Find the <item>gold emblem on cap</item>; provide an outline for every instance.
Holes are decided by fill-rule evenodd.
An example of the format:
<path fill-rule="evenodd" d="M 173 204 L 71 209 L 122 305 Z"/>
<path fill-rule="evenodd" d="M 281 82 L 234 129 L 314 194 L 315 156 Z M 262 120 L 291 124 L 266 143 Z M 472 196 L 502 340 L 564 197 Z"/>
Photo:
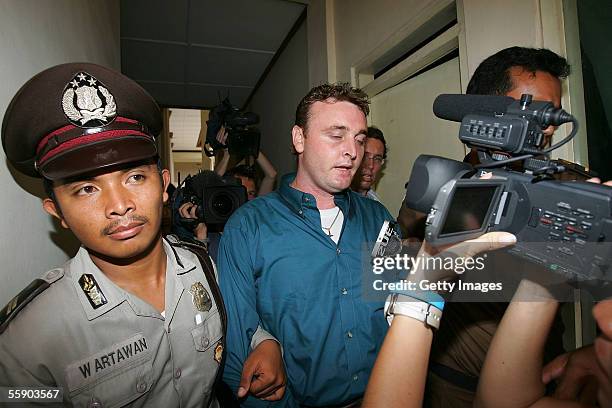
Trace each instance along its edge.
<path fill-rule="evenodd" d="M 208 292 L 201 282 L 197 282 L 192 284 L 189 291 L 192 296 L 192 301 L 197 310 L 201 312 L 207 312 L 211 309 L 212 305 L 212 301 Z"/>
<path fill-rule="evenodd" d="M 219 341 L 215 347 L 214 352 L 214 358 L 217 363 L 221 364 L 221 362 L 223 355 L 224 348 L 223 347 L 222 341 Z"/>
<path fill-rule="evenodd" d="M 96 309 L 102 306 L 108 302 L 105 296 L 99 287 L 93 275 L 89 274 L 83 274 L 79 279 L 79 283 L 82 289 L 86 295 L 92 307 Z"/>

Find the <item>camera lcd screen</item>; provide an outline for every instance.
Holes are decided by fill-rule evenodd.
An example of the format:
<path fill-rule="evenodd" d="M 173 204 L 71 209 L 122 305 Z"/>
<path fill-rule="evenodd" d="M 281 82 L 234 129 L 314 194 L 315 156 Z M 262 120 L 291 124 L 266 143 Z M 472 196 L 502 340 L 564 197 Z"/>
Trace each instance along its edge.
<path fill-rule="evenodd" d="M 454 233 L 478 230 L 482 228 L 494 195 L 498 186 L 457 186 L 455 191 L 440 235 L 452 234 Z"/>

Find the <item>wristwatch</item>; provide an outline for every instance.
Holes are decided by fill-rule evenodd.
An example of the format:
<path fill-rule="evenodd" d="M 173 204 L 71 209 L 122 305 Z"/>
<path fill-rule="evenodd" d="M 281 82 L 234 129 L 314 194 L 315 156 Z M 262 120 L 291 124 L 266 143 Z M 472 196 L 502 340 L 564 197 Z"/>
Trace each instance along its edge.
<path fill-rule="evenodd" d="M 407 316 L 422 322 L 429 327 L 437 329 L 439 328 L 442 315 L 442 311 L 429 303 L 418 300 L 402 294 L 393 293 L 388 296 L 385 305 L 384 314 L 390 326 L 395 314 L 400 315 Z"/>

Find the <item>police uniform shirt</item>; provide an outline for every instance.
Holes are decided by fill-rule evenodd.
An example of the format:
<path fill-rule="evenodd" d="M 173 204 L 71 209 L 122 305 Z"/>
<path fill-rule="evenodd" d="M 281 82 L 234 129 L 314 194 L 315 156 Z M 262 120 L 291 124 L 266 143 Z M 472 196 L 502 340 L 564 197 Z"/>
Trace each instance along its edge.
<path fill-rule="evenodd" d="M 97 268 L 83 247 L 63 268 L 51 270 L 43 277 L 52 285 L 23 308 L 0 336 L 0 386 L 55 386 L 63 388 L 64 402 L 78 406 L 115 407 L 127 405 L 141 407 L 217 407 L 218 403 L 210 396 L 222 353 L 222 327 L 218 310 L 197 257 L 187 250 L 172 247 L 164 240 L 164 247 L 167 257 L 165 297 L 165 318 L 148 303 L 118 287 Z"/>

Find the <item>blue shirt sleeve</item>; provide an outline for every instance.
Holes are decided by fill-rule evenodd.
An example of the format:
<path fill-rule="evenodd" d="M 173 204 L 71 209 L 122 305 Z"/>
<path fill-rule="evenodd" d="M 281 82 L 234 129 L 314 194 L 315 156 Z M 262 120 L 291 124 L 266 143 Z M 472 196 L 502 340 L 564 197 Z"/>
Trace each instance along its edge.
<path fill-rule="evenodd" d="M 250 255 L 249 240 L 243 230 L 229 221 L 224 230 L 219 247 L 218 257 L 219 277 L 219 282 L 228 316 L 226 365 L 224 371 L 224 380 L 236 392 L 239 382 L 243 364 L 249 354 L 251 337 L 257 328 L 259 320 L 256 308 L 256 294 L 253 270 L 253 266 Z M 255 243 L 252 239 L 251 246 Z"/>
<path fill-rule="evenodd" d="M 228 317 L 228 322 L 226 342 L 226 357 L 223 375 L 223 380 L 235 394 L 239 386 L 243 365 L 250 352 L 250 345 L 251 339 L 260 322 L 256 307 L 256 290 L 254 278 L 255 267 L 252 257 L 253 247 L 257 242 L 254 237 L 234 222 L 235 219 L 229 221 L 224 230 L 219 247 L 218 257 L 219 281 Z M 280 401 L 273 403 L 255 398 L 250 396 L 245 400 L 241 402 L 241 406 L 250 407 L 287 407 L 294 406 L 288 386 L 284 398 Z"/>

